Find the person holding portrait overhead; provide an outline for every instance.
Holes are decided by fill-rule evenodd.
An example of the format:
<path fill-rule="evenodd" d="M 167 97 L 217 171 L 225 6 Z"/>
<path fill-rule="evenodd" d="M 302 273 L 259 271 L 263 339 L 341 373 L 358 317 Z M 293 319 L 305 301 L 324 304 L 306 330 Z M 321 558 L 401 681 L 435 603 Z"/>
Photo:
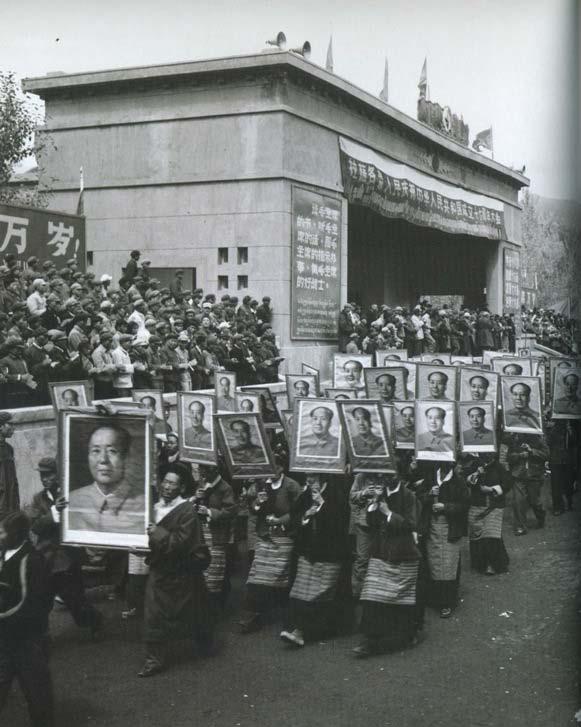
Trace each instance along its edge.
<path fill-rule="evenodd" d="M 508 444 L 507 457 L 508 467 L 513 479 L 513 521 L 515 529 L 515 535 L 521 536 L 527 534 L 527 512 L 529 507 L 533 510 L 539 529 L 544 527 L 546 514 L 541 499 L 541 494 L 545 473 L 545 462 L 550 458 L 550 451 L 541 434 L 520 434 L 510 433 L 506 435 Z"/>
<path fill-rule="evenodd" d="M 210 450 L 212 445 L 212 439 L 211 432 L 204 426 L 205 406 L 201 401 L 193 400 L 188 405 L 188 414 L 191 425 L 184 430 L 184 445 L 187 447 Z"/>
<path fill-rule="evenodd" d="M 396 441 L 399 443 L 406 443 L 415 444 L 415 412 L 413 406 L 404 406 L 400 412 L 400 416 L 403 426 L 396 428 Z"/>
<path fill-rule="evenodd" d="M 469 380 L 470 394 L 472 401 L 483 401 L 487 399 L 487 393 L 490 385 L 488 379 L 479 375 L 474 375 Z"/>
<path fill-rule="evenodd" d="M 311 434 L 301 438 L 299 446 L 299 455 L 304 456 L 323 456 L 334 457 L 338 456 L 339 450 L 339 439 L 330 432 L 330 429 L 334 414 L 330 408 L 324 406 L 320 406 L 313 409 L 309 414 L 311 429 Z"/>
<path fill-rule="evenodd" d="M 512 399 L 512 408 L 508 409 L 505 414 L 505 423 L 507 427 L 525 427 L 529 429 L 540 430 L 541 426 L 538 415 L 530 408 L 531 388 L 529 385 L 523 382 L 517 382 L 510 387 L 510 392 Z"/>
<path fill-rule="evenodd" d="M 217 406 L 217 411 L 230 412 L 236 412 L 236 400 L 231 394 L 231 382 L 230 378 L 223 376 L 219 376 L 218 381 Z"/>
<path fill-rule="evenodd" d="M 144 516 L 146 501 L 142 483 L 131 483 L 126 479 L 127 463 L 131 445 L 131 437 L 127 430 L 117 424 L 103 424 L 97 425 L 90 435 L 87 448 L 88 466 L 93 479 L 92 483 L 70 491 L 68 506 L 69 528 L 75 530 L 135 534 L 141 534 L 144 529 Z"/>
<path fill-rule="evenodd" d="M 465 446 L 494 445 L 494 440 L 493 431 L 485 426 L 486 416 L 486 412 L 484 408 L 476 406 L 472 406 L 467 412 L 470 425 L 470 429 L 462 431 L 463 442 Z"/>
<path fill-rule="evenodd" d="M 446 417 L 446 412 L 443 408 L 434 406 L 426 410 L 425 415 L 427 432 L 418 435 L 418 450 L 422 451 L 437 452 L 454 452 L 454 437 L 443 429 Z"/>
<path fill-rule="evenodd" d="M 387 455 L 385 442 L 372 431 L 371 413 L 363 407 L 356 407 L 351 411 L 351 415 L 357 427 L 357 434 L 352 437 L 352 445 L 354 454 L 361 457 L 377 455 Z"/>

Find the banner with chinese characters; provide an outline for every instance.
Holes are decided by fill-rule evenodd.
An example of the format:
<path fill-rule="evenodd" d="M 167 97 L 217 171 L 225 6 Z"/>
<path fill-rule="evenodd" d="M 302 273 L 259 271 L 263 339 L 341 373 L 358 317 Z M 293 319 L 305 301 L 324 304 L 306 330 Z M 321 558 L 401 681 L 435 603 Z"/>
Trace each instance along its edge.
<path fill-rule="evenodd" d="M 411 167 L 394 161 L 369 149 L 344 138 L 340 138 L 340 150 L 342 177 L 345 195 L 351 203 L 365 206 L 386 217 L 403 219 L 414 224 L 438 229 L 450 233 L 471 235 L 497 240 L 506 239 L 503 203 L 496 199 L 465 190 L 422 173 Z"/>
<path fill-rule="evenodd" d="M 4 204 L 0 204 L 0 257 L 12 252 L 22 264 L 31 256 L 36 256 L 42 262 L 49 260 L 53 261 L 57 268 L 63 267 L 68 259 L 76 258 L 80 269 L 85 270 L 85 217 L 48 210 Z"/>
<path fill-rule="evenodd" d="M 520 298 L 520 252 L 505 248 L 504 253 L 504 313 L 517 312 L 520 308 L 521 303 Z"/>
<path fill-rule="evenodd" d="M 292 241 L 291 245 L 292 265 L 291 288 L 291 340 L 337 340 L 340 304 L 341 212 L 341 200 L 292 186 Z"/>

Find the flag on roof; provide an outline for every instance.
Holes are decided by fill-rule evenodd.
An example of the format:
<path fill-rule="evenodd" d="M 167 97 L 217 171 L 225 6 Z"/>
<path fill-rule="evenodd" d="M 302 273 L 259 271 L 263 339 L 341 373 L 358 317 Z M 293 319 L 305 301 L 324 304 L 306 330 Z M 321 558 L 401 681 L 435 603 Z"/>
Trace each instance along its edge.
<path fill-rule="evenodd" d="M 426 96 L 427 86 L 427 58 L 425 58 L 422 68 L 418 86 L 420 90 L 420 94 L 423 98 Z"/>
<path fill-rule="evenodd" d="M 481 152 L 484 148 L 492 152 L 493 150 L 493 140 L 492 127 L 491 127 L 478 133 L 473 141 L 472 146 L 477 152 Z"/>
<path fill-rule="evenodd" d="M 333 72 L 333 56 L 332 39 L 331 35 L 327 51 L 326 62 L 325 67 L 328 72 Z"/>

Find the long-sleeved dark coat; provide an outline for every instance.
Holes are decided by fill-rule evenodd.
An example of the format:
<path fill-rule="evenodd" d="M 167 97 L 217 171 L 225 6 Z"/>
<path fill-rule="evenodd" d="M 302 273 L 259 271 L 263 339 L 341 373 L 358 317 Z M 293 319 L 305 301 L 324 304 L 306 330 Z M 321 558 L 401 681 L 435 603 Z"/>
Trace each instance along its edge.
<path fill-rule="evenodd" d="M 387 504 L 391 512 L 389 523 L 386 516 L 379 509 L 379 502 L 377 508 L 367 513 L 367 521 L 371 534 L 371 546 L 370 553 L 371 557 L 392 563 L 398 563 L 404 561 L 415 561 L 420 559 L 420 553 L 415 544 L 412 533 L 418 530 L 418 514 L 419 510 L 415 495 L 401 482 L 398 490 L 390 495 L 382 498 Z"/>
<path fill-rule="evenodd" d="M 273 515 L 280 519 L 280 530 L 288 534 L 292 534 L 291 512 L 294 504 L 301 492 L 301 487 L 296 481 L 284 475 L 282 481 L 281 485 L 278 489 L 273 490 L 268 486 L 267 488 L 268 500 L 260 506 L 256 500 L 252 502 L 250 506 L 253 513 L 257 515 L 256 530 L 257 537 L 266 537 L 270 531 L 270 526 L 266 521 L 267 515 Z"/>
<path fill-rule="evenodd" d="M 455 472 L 451 479 L 441 485 L 437 502 L 444 503 L 444 510 L 440 513 L 445 516 L 449 526 L 448 541 L 454 542 L 467 534 L 467 514 L 470 502 L 470 492 L 464 479 Z M 434 496 L 430 494 L 430 490 L 437 485 L 436 470 L 434 470 L 433 475 L 426 478 L 416 492 L 418 498 L 422 506 L 419 532 L 425 536 L 429 535 L 431 520 L 433 515 L 432 506 L 436 501 Z"/>
<path fill-rule="evenodd" d="M 44 490 L 35 494 L 31 504 L 25 509 L 31 524 L 31 532 L 36 538 L 35 549 L 43 555 L 51 573 L 64 572 L 69 570 L 78 560 L 78 549 L 68 547 L 61 545 L 61 534 L 60 523 L 54 520 L 51 507 L 53 503 Z"/>
<path fill-rule="evenodd" d="M 144 639 L 149 642 L 158 642 L 192 633 L 192 628 L 208 623 L 208 596 L 203 574 L 210 561 L 209 551 L 204 542 L 198 517 L 190 502 L 186 501 L 169 512 L 157 525 L 149 537 L 150 554 L 146 557 L 150 568 L 146 589 L 145 602 Z"/>
<path fill-rule="evenodd" d="M 322 495 L 324 503 L 319 511 L 313 515 L 305 522 L 304 518 L 305 514 L 314 503 L 310 489 L 303 490 L 293 505 L 291 517 L 292 529 L 296 533 L 295 546 L 296 553 L 304 557 L 310 562 L 324 562 L 335 563 L 345 561 L 349 555 L 348 527 L 349 523 L 349 510 L 345 494 L 337 484 L 329 483 Z"/>
<path fill-rule="evenodd" d="M 206 490 L 202 504 L 209 508 L 211 515 L 210 514 L 209 526 L 213 545 L 224 545 L 229 542 L 231 527 L 233 521 L 238 511 L 238 507 L 232 486 L 221 478 L 216 485 Z"/>
<path fill-rule="evenodd" d="M 544 475 L 545 463 L 549 458 L 550 452 L 548 447 L 542 435 L 514 434 L 510 434 L 508 440 L 507 461 L 509 466 L 509 470 L 514 479 L 525 481 L 536 480 L 542 479 Z M 531 447 L 531 451 L 526 457 L 522 445 L 526 443 Z"/>

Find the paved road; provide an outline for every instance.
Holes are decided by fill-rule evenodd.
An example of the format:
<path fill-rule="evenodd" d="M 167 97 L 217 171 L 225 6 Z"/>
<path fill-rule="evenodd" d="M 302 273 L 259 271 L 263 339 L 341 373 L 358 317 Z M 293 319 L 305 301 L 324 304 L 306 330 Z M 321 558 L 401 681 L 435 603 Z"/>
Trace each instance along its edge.
<path fill-rule="evenodd" d="M 466 552 L 461 592 L 462 604 L 452 619 L 443 622 L 433 612 L 427 615 L 426 640 L 413 650 L 358 662 L 349 654 L 357 639 L 352 635 L 293 651 L 277 640 L 278 626 L 273 624 L 257 635 L 245 636 L 237 634 L 232 613 L 221 631 L 221 653 L 211 660 L 189 659 L 185 652 L 171 670 L 147 681 L 135 678 L 142 659 L 138 625 L 119 619 L 120 603 L 103 602 L 102 607 L 108 618 L 108 640 L 95 645 L 75 628 L 66 612 L 57 609 L 52 618 L 54 643 L 52 663 L 58 700 L 58 727 L 127 727 L 178 727 L 195 724 L 207 727 L 268 727 L 279 725 L 294 727 L 450 727 L 563 727 L 574 724 L 573 715 L 579 707 L 579 566 L 580 544 L 578 523 L 581 503 L 577 502 L 577 511 L 555 519 L 549 515 L 545 530 L 531 530 L 526 537 L 516 538 L 508 531 L 505 538 L 511 558 L 511 573 L 493 578 L 468 573 Z M 14 727 L 27 724 L 21 695 L 15 689 L 0 723 Z"/>

